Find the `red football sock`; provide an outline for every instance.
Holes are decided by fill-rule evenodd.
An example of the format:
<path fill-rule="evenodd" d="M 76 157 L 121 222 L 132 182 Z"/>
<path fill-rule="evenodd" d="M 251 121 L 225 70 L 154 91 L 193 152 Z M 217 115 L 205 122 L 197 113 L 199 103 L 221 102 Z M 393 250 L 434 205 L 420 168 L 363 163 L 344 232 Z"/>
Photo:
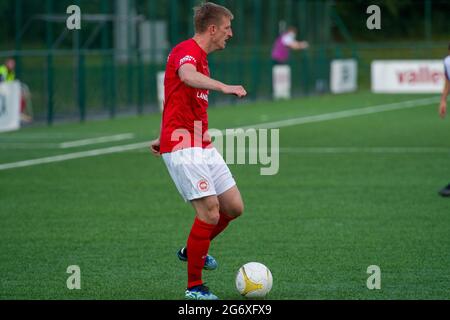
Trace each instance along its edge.
<path fill-rule="evenodd" d="M 211 240 L 212 240 L 219 234 L 228 226 L 229 222 L 235 219 L 235 217 L 232 217 L 224 213 L 220 213 L 220 217 L 218 223 L 215 227 L 211 234 L 210 239 Z"/>
<path fill-rule="evenodd" d="M 203 284 L 202 277 L 202 272 L 207 254 L 209 249 L 210 243 L 210 236 L 216 225 L 206 223 L 200 220 L 196 216 L 191 230 L 187 241 L 188 259 L 188 288 L 199 285 Z"/>

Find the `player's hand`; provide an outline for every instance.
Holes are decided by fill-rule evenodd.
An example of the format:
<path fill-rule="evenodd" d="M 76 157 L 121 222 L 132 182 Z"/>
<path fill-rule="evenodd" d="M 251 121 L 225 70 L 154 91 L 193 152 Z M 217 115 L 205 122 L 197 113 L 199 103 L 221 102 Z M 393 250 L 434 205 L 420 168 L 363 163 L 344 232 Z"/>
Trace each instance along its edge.
<path fill-rule="evenodd" d="M 224 87 L 222 91 L 225 94 L 231 94 L 235 95 L 240 98 L 244 97 L 248 94 L 247 93 L 243 86 L 237 85 L 228 85 Z"/>
<path fill-rule="evenodd" d="M 447 103 L 444 99 L 444 101 L 441 101 L 439 109 L 439 113 L 441 118 L 445 118 L 447 105 Z"/>
<path fill-rule="evenodd" d="M 160 139 L 158 138 L 154 140 L 150 143 L 150 150 L 154 156 L 160 156 Z"/>

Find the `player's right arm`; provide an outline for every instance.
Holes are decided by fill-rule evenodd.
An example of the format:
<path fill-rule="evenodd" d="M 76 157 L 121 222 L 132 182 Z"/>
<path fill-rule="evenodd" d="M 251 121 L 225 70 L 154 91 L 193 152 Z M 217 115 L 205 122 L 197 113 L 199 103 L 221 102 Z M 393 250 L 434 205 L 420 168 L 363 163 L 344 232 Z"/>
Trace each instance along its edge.
<path fill-rule="evenodd" d="M 158 136 L 158 138 L 152 141 L 151 140 L 150 146 L 150 150 L 154 156 L 160 156 L 160 139 Z"/>
<path fill-rule="evenodd" d="M 149 148 L 151 152 L 154 156 L 159 156 L 161 155 L 160 150 L 160 134 L 158 137 L 150 142 L 150 144 Z M 160 128 L 159 132 L 161 132 L 162 124 L 162 120 L 161 118 Z"/>
<path fill-rule="evenodd" d="M 243 86 L 237 85 L 227 85 L 219 81 L 213 79 L 197 71 L 195 66 L 191 64 L 183 64 L 178 70 L 178 74 L 182 82 L 191 87 L 201 89 L 212 90 L 221 92 L 225 94 L 233 94 L 241 98 L 247 95 L 247 93 Z"/>
<path fill-rule="evenodd" d="M 446 114 L 447 104 L 447 99 L 450 89 L 450 81 L 447 79 L 445 79 L 445 84 L 444 89 L 442 93 L 439 109 L 439 113 L 442 119 L 443 118 L 444 118 Z"/>

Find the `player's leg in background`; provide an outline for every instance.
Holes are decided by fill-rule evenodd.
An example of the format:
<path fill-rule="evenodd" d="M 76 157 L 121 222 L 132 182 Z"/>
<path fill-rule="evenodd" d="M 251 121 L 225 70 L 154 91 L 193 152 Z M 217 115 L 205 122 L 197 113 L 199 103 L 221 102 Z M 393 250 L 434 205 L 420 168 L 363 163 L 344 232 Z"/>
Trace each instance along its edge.
<path fill-rule="evenodd" d="M 448 185 L 443 188 L 439 191 L 439 194 L 444 197 L 450 197 L 450 182 Z"/>
<path fill-rule="evenodd" d="M 20 116 L 22 121 L 26 123 L 30 123 L 33 121 L 33 117 L 31 95 L 30 91 L 28 87 L 25 83 L 21 82 L 20 81 L 21 89 L 20 110 Z"/>
<path fill-rule="evenodd" d="M 239 190 L 236 185 L 218 196 L 220 217 L 216 226 L 211 235 L 210 239 L 212 240 L 226 228 L 231 221 L 242 215 L 244 208 L 243 201 Z"/>
<path fill-rule="evenodd" d="M 188 289 L 203 284 L 202 279 L 202 271 L 209 248 L 210 244 L 210 237 L 219 220 L 219 201 L 217 196 L 213 195 L 190 201 L 196 212 L 196 216 L 187 241 L 188 255 Z"/>

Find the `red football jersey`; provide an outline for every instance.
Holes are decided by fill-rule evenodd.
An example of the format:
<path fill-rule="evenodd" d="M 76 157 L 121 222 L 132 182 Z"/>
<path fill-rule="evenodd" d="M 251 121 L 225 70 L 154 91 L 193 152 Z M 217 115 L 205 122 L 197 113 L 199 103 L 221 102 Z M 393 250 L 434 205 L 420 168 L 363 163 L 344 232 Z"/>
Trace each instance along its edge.
<path fill-rule="evenodd" d="M 209 69 L 207 59 L 207 54 L 192 38 L 184 41 L 174 47 L 168 57 L 165 73 L 164 86 L 164 106 L 162 118 L 160 141 L 160 152 L 165 153 L 175 151 L 181 148 L 191 147 L 195 146 L 205 148 L 210 145 L 210 141 L 203 141 L 202 137 L 208 128 L 208 117 L 207 113 L 208 103 L 208 96 L 209 90 L 199 89 L 188 86 L 181 81 L 177 70 L 184 64 L 189 63 L 195 66 L 197 71 L 209 77 Z"/>

